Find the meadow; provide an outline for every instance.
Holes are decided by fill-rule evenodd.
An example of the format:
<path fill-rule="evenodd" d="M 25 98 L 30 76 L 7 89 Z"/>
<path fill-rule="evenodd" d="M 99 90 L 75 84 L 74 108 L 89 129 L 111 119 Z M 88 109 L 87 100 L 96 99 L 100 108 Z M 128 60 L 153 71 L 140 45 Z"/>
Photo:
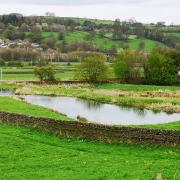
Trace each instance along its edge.
<path fill-rule="evenodd" d="M 2 67 L 3 72 L 3 76 L 2 79 L 5 80 L 37 80 L 39 79 L 35 76 L 34 75 L 34 70 L 33 66 L 26 65 L 23 67 Z M 56 79 L 61 80 L 70 80 L 75 78 L 75 68 L 77 63 L 71 63 L 70 67 L 67 63 L 59 63 L 54 65 L 56 65 L 57 72 L 56 75 Z"/>
<path fill-rule="evenodd" d="M 26 64 L 24 67 L 1 67 L 3 71 L 3 75 L 2 79 L 5 80 L 37 80 L 39 79 L 35 76 L 34 75 L 34 67 Z M 65 63 L 61 62 L 62 63 L 54 63 L 54 64 L 56 67 L 56 74 L 55 76 L 57 80 L 71 80 L 76 79 L 76 68 L 79 63 L 70 63 L 70 66 L 69 63 Z M 115 75 L 112 67 L 110 64 L 110 69 L 108 75 L 109 78 L 111 79 L 115 78 Z"/>
<path fill-rule="evenodd" d="M 140 179 L 156 179 L 159 173 L 163 179 L 179 179 L 180 175 L 180 168 L 177 166 L 180 162 L 180 152 L 179 148 L 171 147 L 165 147 L 146 145 L 109 144 L 72 138 L 59 137 L 43 132 L 25 127 L 19 127 L 0 124 L 0 152 L 1 150 L 0 159 L 1 159 L 0 164 L 1 167 L 0 176 L 3 179 L 59 179 L 60 176 L 63 179 Z"/>
<path fill-rule="evenodd" d="M 144 50 L 147 51 L 152 51 L 155 46 L 161 43 L 159 43 L 155 41 L 144 38 L 137 38 L 136 35 L 133 39 L 131 35 L 130 37 L 127 41 L 119 40 L 113 40 L 110 38 L 104 37 L 100 37 L 97 33 L 93 38 L 89 39 L 86 38 L 89 33 L 84 31 L 73 31 L 75 32 L 70 32 L 65 35 L 65 39 L 64 40 L 69 43 L 71 43 L 77 41 L 87 41 L 91 42 L 101 49 L 109 49 L 113 46 L 115 46 L 119 49 L 121 49 L 125 44 L 129 46 L 130 49 L 138 49 L 141 42 L 144 42 L 145 45 Z M 54 37 L 58 42 L 58 32 L 42 32 L 42 37 L 45 39 L 49 37 Z M 31 33 L 31 32 L 26 33 L 26 35 L 32 34 Z"/>

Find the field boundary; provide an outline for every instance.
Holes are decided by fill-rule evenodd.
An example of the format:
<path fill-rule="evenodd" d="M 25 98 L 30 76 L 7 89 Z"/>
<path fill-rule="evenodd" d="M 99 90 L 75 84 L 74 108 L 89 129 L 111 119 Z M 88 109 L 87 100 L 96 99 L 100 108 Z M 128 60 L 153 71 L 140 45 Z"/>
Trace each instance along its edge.
<path fill-rule="evenodd" d="M 88 124 L 77 122 L 72 122 L 56 120 L 48 118 L 35 117 L 24 115 L 19 114 L 0 111 L 0 123 L 22 126 L 27 126 L 38 129 L 58 135 L 72 136 L 74 137 L 83 138 L 111 143 L 112 142 L 117 142 L 115 143 L 122 142 L 126 143 L 145 144 L 153 144 L 169 146 L 175 146 L 180 147 L 180 131 L 163 130 L 153 129 L 138 128 L 124 127 L 115 127 L 93 124 L 90 123 Z"/>
<path fill-rule="evenodd" d="M 20 83 L 31 84 L 40 85 L 45 84 L 52 85 L 56 84 L 54 85 L 61 84 L 91 84 L 91 83 L 84 80 L 64 80 L 48 81 L 31 80 L 0 80 L 0 83 Z M 112 79 L 108 80 L 95 83 L 93 84 L 107 84 L 118 83 L 122 83 L 138 85 L 151 85 L 149 84 L 145 84 L 143 79 L 141 79 L 136 81 L 136 80 L 128 82 L 123 81 L 118 79 Z M 180 86 L 180 82 L 178 82 L 172 85 L 173 86 Z M 167 85 L 158 85 L 161 86 L 169 86 Z"/>

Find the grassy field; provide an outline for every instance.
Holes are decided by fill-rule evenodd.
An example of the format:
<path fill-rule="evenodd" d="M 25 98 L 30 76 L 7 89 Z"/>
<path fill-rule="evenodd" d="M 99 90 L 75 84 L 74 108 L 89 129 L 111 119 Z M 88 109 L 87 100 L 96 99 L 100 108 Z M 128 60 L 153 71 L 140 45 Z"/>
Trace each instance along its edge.
<path fill-rule="evenodd" d="M 114 90 L 131 91 L 141 91 L 139 92 L 146 91 L 163 91 L 167 90 L 172 91 L 180 91 L 180 86 L 164 86 L 148 85 L 141 85 L 125 84 L 106 84 L 102 85 L 95 85 L 94 87 L 97 89 Z"/>
<path fill-rule="evenodd" d="M 168 35 L 170 35 L 180 38 L 180 33 L 168 33 Z"/>
<path fill-rule="evenodd" d="M 2 67 L 3 69 L 3 80 L 38 80 L 37 77 L 34 76 L 34 71 L 32 66 L 25 66 L 21 68 L 19 67 Z M 56 64 L 57 71 L 56 74 L 56 79 L 61 80 L 70 80 L 75 78 L 75 71 L 76 63 L 71 63 L 71 66 L 67 65 L 67 63 L 60 63 Z"/>
<path fill-rule="evenodd" d="M 139 43 L 143 41 L 145 44 L 145 51 L 150 51 L 156 46 L 157 42 L 151 40 L 140 38 L 139 40 L 138 38 L 130 39 L 127 41 L 118 41 L 112 40 L 108 38 L 101 38 L 97 35 L 91 40 L 89 40 L 93 43 L 98 47 L 100 48 L 109 49 L 114 45 L 118 48 L 122 48 L 123 44 L 128 44 L 128 46 L 132 49 L 138 49 L 139 45 Z M 77 31 L 72 33 L 71 33 L 66 36 L 65 39 L 68 42 L 79 41 L 83 41 L 86 37 L 88 34 L 87 32 Z"/>
<path fill-rule="evenodd" d="M 3 80 L 39 80 L 34 75 L 33 67 L 31 66 L 24 66 L 23 68 L 15 67 L 2 67 L 3 71 Z M 76 75 L 75 77 L 76 71 L 76 67 L 78 63 L 71 63 L 70 67 L 67 63 L 55 63 L 56 69 L 57 67 L 56 75 L 56 79 L 59 80 L 71 80 L 76 79 Z M 114 71 L 110 64 L 110 69 L 108 74 L 110 79 L 115 78 Z"/>
<path fill-rule="evenodd" d="M 11 98 L 7 97 L 0 97 L 0 111 L 11 112 L 15 113 L 28 115 L 32 116 L 41 117 L 46 117 L 55 119 L 64 120 L 71 120 L 70 118 L 66 117 L 66 116 L 53 111 L 47 109 L 39 106 L 29 104 L 18 99 Z"/>
<path fill-rule="evenodd" d="M 94 38 L 90 39 L 92 40 L 87 40 L 86 37 L 89 33 L 85 31 L 76 31 L 68 33 L 65 36 L 65 41 L 69 43 L 77 41 L 87 41 L 91 42 L 101 49 L 109 49 L 113 46 L 115 46 L 119 49 L 123 47 L 124 44 L 126 44 L 132 49 L 138 49 L 141 42 L 145 42 L 145 46 L 144 50 L 146 51 L 150 51 L 157 45 L 155 44 L 159 44 L 158 42 L 151 40 L 143 38 L 136 38 L 138 37 L 131 38 L 132 36 L 127 41 L 119 40 L 113 40 L 109 38 L 103 37 L 99 37 L 98 33 Z M 54 37 L 57 41 L 58 39 L 58 32 L 42 32 L 42 35 L 44 39 L 48 38 L 49 37 Z M 27 32 L 26 34 L 27 36 L 32 33 L 31 32 Z"/>
<path fill-rule="evenodd" d="M 145 145 L 108 144 L 68 138 L 58 137 L 39 131 L 28 128 L 5 125 L 0 124 L 0 152 L 1 150 L 0 159 L 0 167 L 1 165 L 0 175 L 1 179 L 69 179 L 67 180 L 74 179 L 124 179 L 128 180 L 137 179 L 156 179 L 157 174 L 161 174 L 163 179 L 172 179 L 176 180 L 180 178 L 180 169 L 178 164 L 180 164 L 180 149 L 173 147 L 164 147 Z"/>

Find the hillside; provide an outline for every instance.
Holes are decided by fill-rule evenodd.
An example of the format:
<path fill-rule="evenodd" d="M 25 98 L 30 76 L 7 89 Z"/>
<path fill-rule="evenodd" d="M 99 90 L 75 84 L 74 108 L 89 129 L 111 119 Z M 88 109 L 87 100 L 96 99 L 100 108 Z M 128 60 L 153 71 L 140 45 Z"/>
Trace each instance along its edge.
<path fill-rule="evenodd" d="M 73 31 L 75 32 L 70 32 L 66 34 L 64 39 L 66 43 L 71 43 L 80 41 L 84 41 L 89 42 L 93 44 L 100 49 L 110 49 L 114 46 L 118 49 L 124 48 L 122 47 L 126 45 L 131 49 L 138 49 L 141 42 L 142 43 L 143 41 L 144 45 L 144 50 L 148 52 L 153 50 L 152 49 L 157 45 L 161 45 L 163 44 L 156 41 L 145 38 L 139 38 L 136 36 L 132 35 L 127 39 L 129 40 L 114 40 L 110 37 L 100 37 L 98 34 L 98 33 L 92 38 L 91 39 L 87 39 L 87 37 L 89 34 L 88 32 L 84 31 Z M 54 37 L 57 42 L 58 40 L 59 32 L 42 32 L 41 34 L 44 40 L 50 37 Z M 31 32 L 27 32 L 26 34 L 27 38 L 30 34 L 31 36 Z M 61 42 L 60 40 L 59 42 Z M 112 37 L 112 34 L 111 35 Z"/>

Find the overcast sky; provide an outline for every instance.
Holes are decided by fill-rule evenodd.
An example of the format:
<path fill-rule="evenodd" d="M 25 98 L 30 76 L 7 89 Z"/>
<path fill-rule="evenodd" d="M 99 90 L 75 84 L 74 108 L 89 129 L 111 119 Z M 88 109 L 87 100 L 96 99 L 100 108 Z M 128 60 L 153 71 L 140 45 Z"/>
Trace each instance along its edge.
<path fill-rule="evenodd" d="M 137 21 L 150 23 L 151 22 L 164 21 L 169 24 L 172 23 L 176 24 L 180 24 L 180 0 L 0 0 L 0 14 L 6 14 L 10 13 L 15 12 L 21 13 L 25 15 L 44 15 L 47 11 L 55 13 L 56 16 L 71 17 L 82 17 L 104 19 L 110 19 L 114 20 L 115 18 L 119 18 L 122 20 L 126 20 L 134 17 Z"/>

